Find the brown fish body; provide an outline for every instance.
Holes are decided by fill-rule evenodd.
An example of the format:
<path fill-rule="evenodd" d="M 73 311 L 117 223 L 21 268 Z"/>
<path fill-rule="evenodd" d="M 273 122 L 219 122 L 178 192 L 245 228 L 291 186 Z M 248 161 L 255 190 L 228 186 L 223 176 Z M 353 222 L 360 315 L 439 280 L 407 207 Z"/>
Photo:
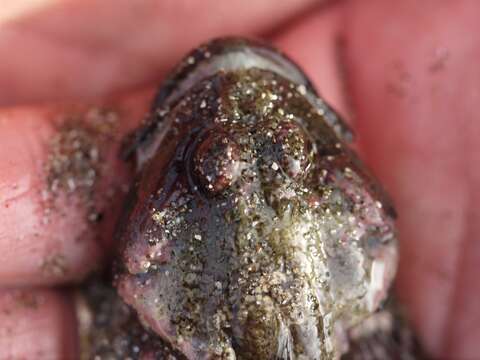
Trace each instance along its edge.
<path fill-rule="evenodd" d="M 337 359 L 345 349 L 345 331 L 376 311 L 386 296 L 397 267 L 397 252 L 392 209 L 378 185 L 346 144 L 348 129 L 318 96 L 301 70 L 284 56 L 265 46 L 240 39 L 215 40 L 197 49 L 184 59 L 164 85 L 153 105 L 151 119 L 135 135 L 133 145 L 127 148 L 127 155 L 135 155 L 138 169 L 137 179 L 119 232 L 122 246 L 116 284 L 121 297 L 135 309 L 142 323 L 190 359 Z"/>

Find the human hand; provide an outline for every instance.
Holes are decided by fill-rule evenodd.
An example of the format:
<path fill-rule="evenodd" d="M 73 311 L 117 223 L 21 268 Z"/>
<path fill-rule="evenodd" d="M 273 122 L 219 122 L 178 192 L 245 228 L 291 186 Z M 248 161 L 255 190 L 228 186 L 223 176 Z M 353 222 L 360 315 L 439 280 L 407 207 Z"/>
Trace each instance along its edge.
<path fill-rule="evenodd" d="M 475 165 L 480 127 L 474 120 L 474 110 L 480 95 L 480 72 L 474 62 L 480 54 L 480 39 L 476 29 L 480 6 L 474 1 L 441 2 L 347 1 L 321 7 L 308 0 L 278 3 L 271 0 L 258 1 L 254 7 L 242 2 L 181 2 L 78 1 L 62 2 L 46 0 L 13 2 L 0 15 L 0 144 L 3 160 L 0 164 L 0 277 L 0 358 L 73 358 L 77 350 L 76 328 L 70 292 L 53 286 L 73 284 L 81 280 L 87 272 L 100 265 L 110 249 L 113 227 L 130 171 L 116 157 L 121 137 L 138 123 L 147 110 L 154 89 L 170 65 L 193 46 L 212 37 L 227 34 L 264 35 L 298 62 L 317 85 L 320 93 L 350 121 L 357 134 L 359 151 L 393 196 L 399 215 L 401 262 L 396 289 L 428 351 L 437 358 L 477 358 L 480 312 L 476 297 L 480 289 L 474 273 L 480 258 L 480 246 L 476 240 L 479 195 L 480 171 Z M 90 110 L 96 107 L 109 109 L 113 125 L 107 133 L 95 132 L 85 149 L 99 149 L 100 160 L 89 159 L 86 170 L 95 169 L 93 192 L 87 185 L 68 195 L 65 187 L 52 191 L 52 155 L 61 153 L 57 140 L 69 133 L 62 124 L 75 116 L 89 121 L 105 114 Z M 99 210 L 105 216 L 95 225 L 87 218 Z M 65 180 L 84 174 L 75 172 Z"/>

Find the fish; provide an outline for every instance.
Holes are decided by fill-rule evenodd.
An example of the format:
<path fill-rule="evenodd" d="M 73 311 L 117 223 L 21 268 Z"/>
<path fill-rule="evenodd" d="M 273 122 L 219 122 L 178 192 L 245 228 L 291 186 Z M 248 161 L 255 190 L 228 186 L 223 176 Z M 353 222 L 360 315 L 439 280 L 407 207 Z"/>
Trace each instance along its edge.
<path fill-rule="evenodd" d="M 114 284 L 121 299 L 133 309 L 142 325 L 186 359 L 266 359 L 337 359 L 348 351 L 349 331 L 376 314 L 388 298 L 398 265 L 398 246 L 394 207 L 386 192 L 351 148 L 353 134 L 350 128 L 319 94 L 300 67 L 278 50 L 255 40 L 231 37 L 215 39 L 194 49 L 171 72 L 154 98 L 149 116 L 127 140 L 123 149 L 123 158 L 136 164 L 136 176 L 117 230 L 118 249 L 114 269 Z"/>

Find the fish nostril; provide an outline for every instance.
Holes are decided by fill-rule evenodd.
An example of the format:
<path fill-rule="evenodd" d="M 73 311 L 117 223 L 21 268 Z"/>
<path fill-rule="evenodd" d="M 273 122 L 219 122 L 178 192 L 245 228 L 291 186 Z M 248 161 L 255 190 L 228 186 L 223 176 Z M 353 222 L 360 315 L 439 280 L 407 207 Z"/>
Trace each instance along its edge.
<path fill-rule="evenodd" d="M 197 178 L 203 187 L 210 192 L 215 193 L 221 192 L 233 184 L 239 175 L 240 155 L 240 150 L 237 144 L 233 141 L 229 135 L 223 132 L 217 132 L 211 131 L 196 148 L 193 160 L 194 170 Z"/>

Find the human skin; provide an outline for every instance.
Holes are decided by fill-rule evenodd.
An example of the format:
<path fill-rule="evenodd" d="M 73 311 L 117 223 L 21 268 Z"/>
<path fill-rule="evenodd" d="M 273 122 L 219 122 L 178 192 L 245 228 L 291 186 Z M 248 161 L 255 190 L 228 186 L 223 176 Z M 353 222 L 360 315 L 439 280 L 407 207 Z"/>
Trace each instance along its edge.
<path fill-rule="evenodd" d="M 395 289 L 427 351 L 435 358 L 468 359 L 478 357 L 480 333 L 480 286 L 476 274 L 480 258 L 480 209 L 480 169 L 477 165 L 480 152 L 480 123 L 476 121 L 480 92 L 480 34 L 477 29 L 480 18 L 480 3 L 475 0 L 344 1 L 320 7 L 309 0 L 282 2 L 263 0 L 253 5 L 237 0 L 224 5 L 213 1 L 143 1 L 10 1 L 0 14 L 0 152 L 4 156 L 0 166 L 0 301 L 0 358 L 72 358 L 78 349 L 71 292 L 57 286 L 77 283 L 111 252 L 113 225 L 122 200 L 119 195 L 113 200 L 98 199 L 99 205 L 108 208 L 103 222 L 94 228 L 86 223 L 83 208 L 66 197 L 60 197 L 48 224 L 43 224 L 42 191 L 46 187 L 44 166 L 48 156 L 48 143 L 55 134 L 59 118 L 66 118 L 72 111 L 81 112 L 92 104 L 113 107 L 119 114 L 118 135 L 101 149 L 107 163 L 98 187 L 102 189 L 129 183 L 129 169 L 117 157 L 121 137 L 137 125 L 147 111 L 154 90 L 170 66 L 190 48 L 205 40 L 219 35 L 236 34 L 265 37 L 286 52 L 302 66 L 322 95 L 350 122 L 356 133 L 359 152 L 391 194 L 399 214 L 400 266 Z M 56 253 L 62 253 L 66 272 L 46 273 L 41 269 L 45 259 Z"/>

